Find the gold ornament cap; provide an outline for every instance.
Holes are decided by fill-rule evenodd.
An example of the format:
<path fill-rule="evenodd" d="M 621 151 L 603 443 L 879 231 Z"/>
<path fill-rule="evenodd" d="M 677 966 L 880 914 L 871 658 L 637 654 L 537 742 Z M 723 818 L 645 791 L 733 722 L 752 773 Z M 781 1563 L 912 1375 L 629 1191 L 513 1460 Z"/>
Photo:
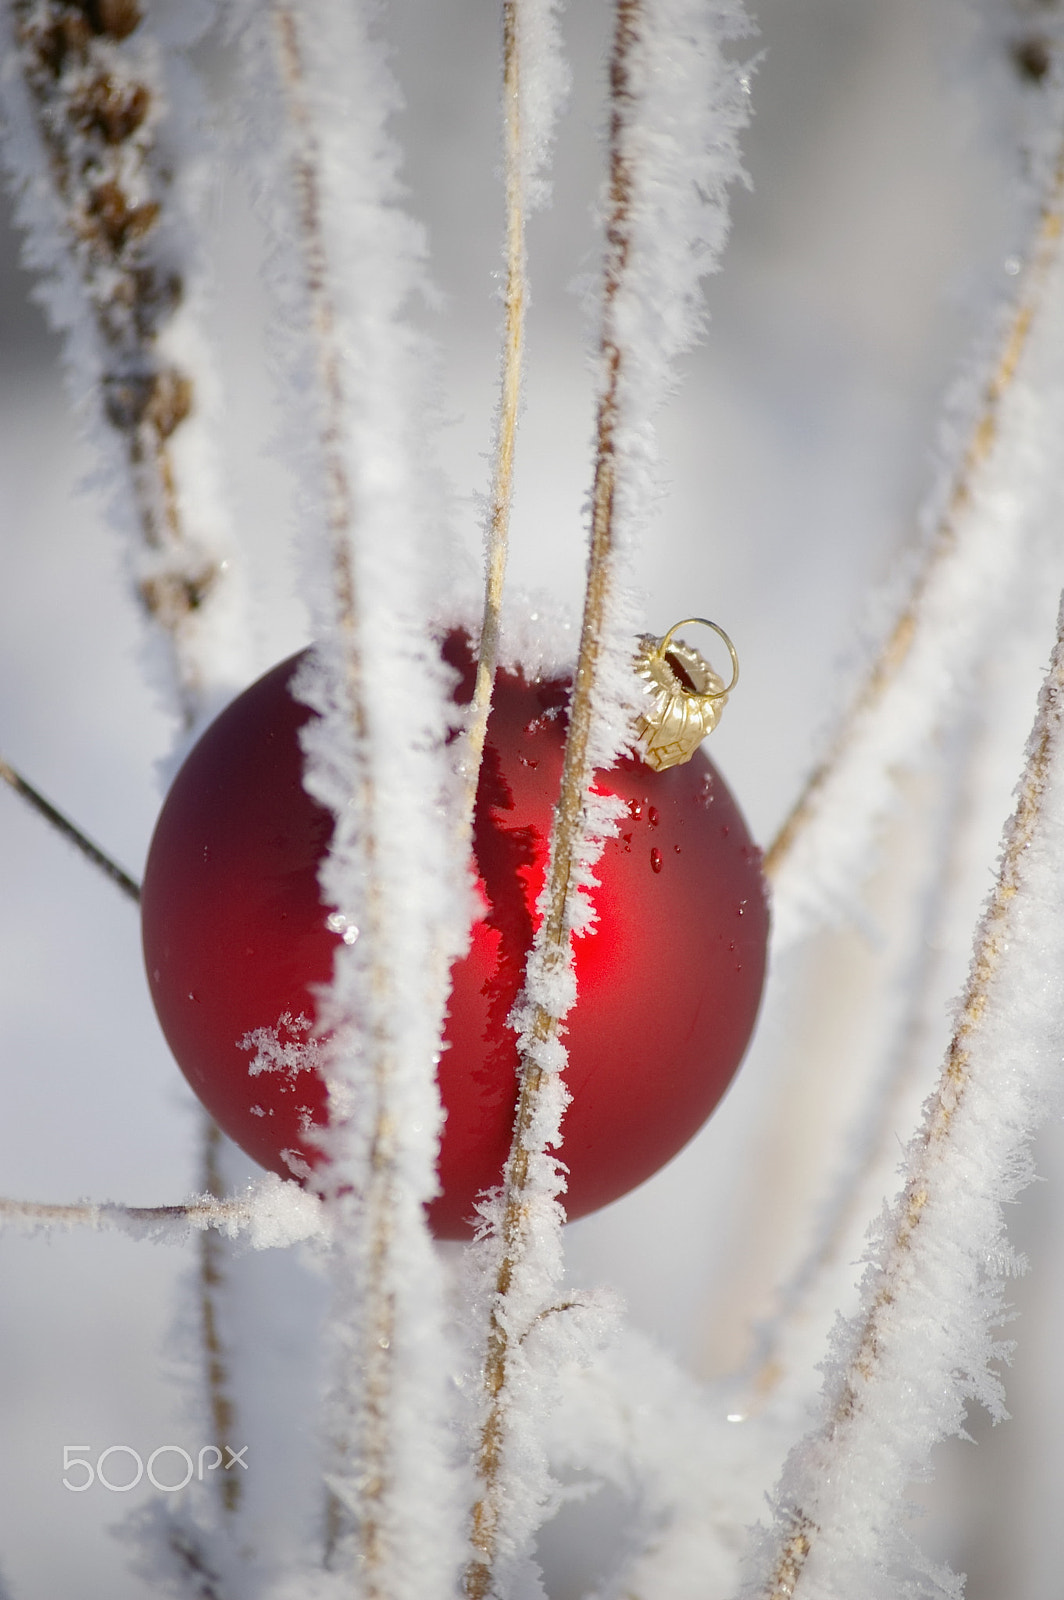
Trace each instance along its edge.
<path fill-rule="evenodd" d="M 705 737 L 714 729 L 740 674 L 737 653 L 731 639 L 718 625 L 704 618 L 687 618 L 675 624 L 661 640 L 648 635 L 642 638 L 633 665 L 650 704 L 637 716 L 635 727 L 642 758 L 657 772 L 689 761 Z M 728 649 L 732 668 L 731 680 L 727 685 L 698 652 L 683 643 L 672 644 L 674 635 L 682 628 L 697 624 L 707 627 L 719 636 Z"/>

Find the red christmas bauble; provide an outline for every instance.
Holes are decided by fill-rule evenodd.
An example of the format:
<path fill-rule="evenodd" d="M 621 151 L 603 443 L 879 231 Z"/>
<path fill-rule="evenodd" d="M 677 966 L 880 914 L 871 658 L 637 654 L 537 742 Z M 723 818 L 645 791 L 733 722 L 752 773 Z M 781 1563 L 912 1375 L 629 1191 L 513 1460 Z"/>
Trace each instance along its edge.
<path fill-rule="evenodd" d="M 259 1163 L 285 1176 L 303 1175 L 324 1159 L 306 1128 L 326 1120 L 326 1089 L 314 1066 L 315 989 L 329 981 L 340 930 L 319 898 L 317 869 L 331 837 L 332 819 L 303 789 L 299 728 L 313 713 L 288 693 L 299 656 L 279 664 L 227 707 L 194 747 L 169 792 L 152 839 L 142 892 L 143 945 L 151 992 L 164 1033 L 189 1083 L 225 1132 Z M 576 940 L 577 1005 L 566 1022 L 568 1107 L 561 1156 L 569 1170 L 564 1204 L 570 1220 L 607 1204 L 655 1173 L 698 1131 L 726 1089 L 753 1032 L 763 981 L 769 916 L 759 856 L 735 802 L 712 762 L 700 751 L 687 763 L 658 773 L 634 759 L 596 777 L 597 788 L 621 796 L 628 814 L 596 866 L 596 932 Z M 561 678 L 528 681 L 518 670 L 498 673 L 477 798 L 473 846 L 486 913 L 473 927 L 470 951 L 456 962 L 438 1078 L 446 1116 L 439 1161 L 441 1193 L 430 1207 L 430 1225 L 439 1237 L 468 1237 L 477 1194 L 499 1183 L 510 1142 L 517 1089 L 518 1055 L 507 1019 L 521 990 L 561 773 L 570 682 Z M 471 699 L 474 668 L 465 635 L 454 633 L 444 642 L 444 655 L 458 671 L 457 703 Z"/>

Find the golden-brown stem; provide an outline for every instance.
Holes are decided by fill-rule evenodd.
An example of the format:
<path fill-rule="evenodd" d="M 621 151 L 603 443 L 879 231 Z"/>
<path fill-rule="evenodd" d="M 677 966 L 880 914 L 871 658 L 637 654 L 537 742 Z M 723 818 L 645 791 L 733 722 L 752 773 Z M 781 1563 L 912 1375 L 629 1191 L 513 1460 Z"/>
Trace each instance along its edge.
<path fill-rule="evenodd" d="M 204 1229 L 199 1240 L 200 1311 L 209 1410 L 213 1439 L 220 1446 L 235 1437 L 235 1407 L 230 1393 L 227 1357 L 218 1314 L 218 1298 L 225 1281 L 226 1246 L 213 1229 Z M 221 1132 L 211 1118 L 203 1116 L 204 1183 L 206 1192 L 217 1201 L 225 1199 L 220 1169 Z M 219 1479 L 222 1507 L 228 1514 L 237 1511 L 240 1498 L 240 1481 L 237 1475 L 227 1473 Z"/>
<path fill-rule="evenodd" d="M 524 191 L 523 112 L 519 41 L 521 0 L 503 0 L 503 73 L 505 144 L 506 224 L 506 285 L 500 409 L 495 449 L 490 526 L 488 531 L 486 577 L 478 663 L 467 736 L 465 827 L 470 828 L 498 658 L 501 608 L 506 567 L 512 498 L 515 438 L 522 377 L 526 297 Z"/>
<path fill-rule="evenodd" d="M 904 605 L 880 653 L 850 705 L 830 752 L 812 773 L 764 855 L 764 871 L 771 878 L 778 874 L 795 842 L 814 814 L 820 797 L 847 752 L 856 729 L 874 713 L 909 656 L 925 620 L 922 613 L 923 600 L 936 573 L 955 551 L 958 524 L 971 504 L 975 477 L 990 455 L 999 436 L 1001 408 L 1015 378 L 1050 269 L 1056 257 L 1064 223 L 1064 145 L 1053 172 L 1050 189 L 1041 211 L 1024 279 L 998 358 L 984 392 L 967 446 L 926 557 Z"/>
<path fill-rule="evenodd" d="M 622 134 L 630 101 L 629 60 L 637 35 L 642 0 L 617 0 L 615 41 L 611 61 L 610 207 L 604 289 L 602 351 L 605 381 L 599 404 L 588 579 L 561 783 L 552 829 L 547 907 L 530 960 L 538 960 L 545 973 L 567 964 L 570 938 L 570 889 L 588 789 L 593 775 L 588 756 L 592 719 L 592 702 L 607 606 L 611 594 L 614 523 L 615 437 L 624 355 L 612 332 L 612 313 L 628 261 L 631 174 L 622 150 Z M 559 1019 L 543 1006 L 535 1007 L 531 1025 L 532 1048 L 522 1054 L 520 1091 L 510 1154 L 505 1172 L 501 1259 L 497 1271 L 484 1368 L 488 1410 L 481 1432 L 477 1466 L 480 1490 L 473 1514 L 472 1541 L 477 1554 L 466 1570 L 465 1588 L 470 1600 L 485 1600 L 492 1587 L 499 1510 L 499 1474 L 506 1433 L 505 1385 L 512 1337 L 504 1315 L 505 1302 L 525 1250 L 526 1191 L 531 1154 L 530 1132 L 547 1076 L 532 1052 L 557 1034 Z"/>

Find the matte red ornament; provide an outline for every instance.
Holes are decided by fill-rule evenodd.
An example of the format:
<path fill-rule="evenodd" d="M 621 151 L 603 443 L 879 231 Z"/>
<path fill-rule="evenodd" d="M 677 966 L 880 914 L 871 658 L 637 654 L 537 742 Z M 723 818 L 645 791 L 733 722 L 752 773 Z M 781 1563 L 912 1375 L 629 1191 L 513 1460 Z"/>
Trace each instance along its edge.
<path fill-rule="evenodd" d="M 169 791 L 151 845 L 142 891 L 143 949 L 151 992 L 165 1035 L 188 1081 L 223 1130 L 257 1162 L 285 1176 L 303 1175 L 324 1159 L 306 1129 L 326 1119 L 325 1085 L 312 1066 L 289 1071 L 290 1062 L 314 1057 L 315 988 L 329 981 L 339 938 L 319 897 L 317 869 L 331 837 L 332 818 L 304 792 L 298 730 L 313 713 L 288 693 L 299 656 L 280 663 L 229 706 L 196 744 Z M 564 1202 L 570 1220 L 601 1207 L 650 1177 L 692 1137 L 718 1103 L 745 1052 L 756 1018 L 764 976 L 768 915 L 760 858 L 732 795 L 701 750 L 688 763 L 659 772 L 634 759 L 597 776 L 597 788 L 621 796 L 628 814 L 597 865 L 596 933 L 576 940 L 577 1005 L 567 1022 L 569 1104 L 561 1157 L 570 1171 Z M 477 1194 L 499 1183 L 510 1141 L 517 1090 L 518 1054 L 507 1019 L 521 989 L 561 774 L 569 680 L 527 681 L 518 670 L 497 677 L 477 800 L 473 845 L 486 914 L 474 925 L 469 953 L 455 964 L 439 1081 L 446 1118 L 439 1163 L 442 1192 L 429 1209 L 431 1226 L 439 1237 L 468 1237 Z M 459 674 L 456 702 L 471 698 L 474 663 L 463 633 L 447 638 L 443 653 Z M 249 1071 L 263 1039 L 272 1039 L 270 1070 Z"/>

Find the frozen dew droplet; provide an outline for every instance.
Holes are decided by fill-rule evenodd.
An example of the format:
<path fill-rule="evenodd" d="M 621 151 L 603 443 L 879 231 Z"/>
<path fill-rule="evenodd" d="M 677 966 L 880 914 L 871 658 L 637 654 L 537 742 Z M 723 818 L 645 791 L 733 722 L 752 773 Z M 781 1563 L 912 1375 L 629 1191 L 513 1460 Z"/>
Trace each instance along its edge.
<path fill-rule="evenodd" d="M 329 915 L 326 921 L 326 925 L 330 931 L 340 934 L 345 944 L 352 945 L 356 942 L 359 936 L 360 930 L 344 913 L 338 911 Z"/>
<path fill-rule="evenodd" d="M 1020 273 L 1022 264 L 1019 258 L 1015 256 L 1008 256 L 1004 263 L 1004 270 L 1007 275 L 1012 276 L 1016 276 Z"/>

